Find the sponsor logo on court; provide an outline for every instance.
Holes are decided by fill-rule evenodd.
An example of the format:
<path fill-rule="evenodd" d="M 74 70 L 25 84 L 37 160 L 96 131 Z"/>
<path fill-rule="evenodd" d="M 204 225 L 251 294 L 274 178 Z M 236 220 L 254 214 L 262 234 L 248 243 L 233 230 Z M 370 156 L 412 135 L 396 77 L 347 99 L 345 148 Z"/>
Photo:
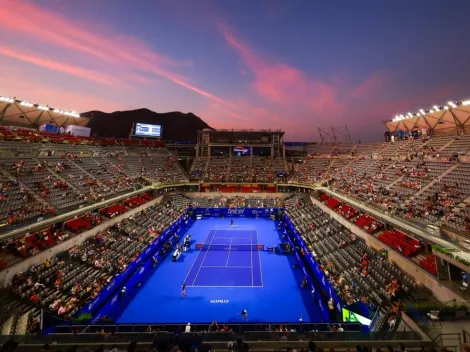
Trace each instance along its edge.
<path fill-rule="evenodd" d="M 239 208 L 237 209 L 228 209 L 227 212 L 228 215 L 243 215 L 245 210 L 244 208 Z"/>
<path fill-rule="evenodd" d="M 115 284 L 115 280 L 113 280 L 108 284 L 107 289 L 107 291 L 111 290 L 114 286 Z"/>
<path fill-rule="evenodd" d="M 89 311 L 91 311 L 95 305 L 97 302 L 98 304 L 99 299 L 99 295 L 96 300 L 90 303 L 88 307 L 89 309 Z"/>
<path fill-rule="evenodd" d="M 215 304 L 228 304 L 229 302 L 229 300 L 210 300 L 210 303 Z"/>

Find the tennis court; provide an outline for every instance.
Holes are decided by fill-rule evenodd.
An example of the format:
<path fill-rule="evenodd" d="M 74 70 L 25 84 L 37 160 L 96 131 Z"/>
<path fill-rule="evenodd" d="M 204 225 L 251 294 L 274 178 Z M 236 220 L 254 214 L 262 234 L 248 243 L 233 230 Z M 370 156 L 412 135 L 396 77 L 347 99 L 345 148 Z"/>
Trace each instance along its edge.
<path fill-rule="evenodd" d="M 170 255 L 154 269 L 154 273 L 141 287 L 139 293 L 123 311 L 117 322 L 129 324 L 146 323 L 201 323 L 216 320 L 220 322 L 241 322 L 241 317 L 237 314 L 243 309 L 248 309 L 250 322 L 297 322 L 301 315 L 304 322 L 322 322 L 322 315 L 314 301 L 310 289 L 302 289 L 300 284 L 303 278 L 303 271 L 293 268 L 296 261 L 295 256 L 278 255 L 267 251 L 268 247 L 277 246 L 281 240 L 275 224 L 272 220 L 239 218 L 234 219 L 235 225 L 231 227 L 231 219 L 207 218 L 195 222 L 187 231 L 191 238 L 191 249 L 183 253 L 175 263 Z M 187 287 L 187 298 L 181 300 L 181 286 L 184 281 Z M 263 249 L 259 249 L 258 245 L 263 245 Z"/>
<path fill-rule="evenodd" d="M 259 252 L 264 247 L 258 243 L 258 234 L 256 230 L 227 229 L 215 229 L 210 231 L 204 243 L 200 244 L 198 253 L 186 277 L 185 282 L 188 287 L 263 287 L 262 276 L 261 261 Z"/>

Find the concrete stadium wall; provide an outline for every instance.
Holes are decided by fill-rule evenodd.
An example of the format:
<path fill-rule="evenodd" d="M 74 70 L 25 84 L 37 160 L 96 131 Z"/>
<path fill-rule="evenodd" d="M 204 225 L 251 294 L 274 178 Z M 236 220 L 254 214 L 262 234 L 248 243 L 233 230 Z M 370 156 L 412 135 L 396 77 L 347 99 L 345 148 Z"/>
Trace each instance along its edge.
<path fill-rule="evenodd" d="M 43 251 L 12 266 L 1 272 L 0 279 L 0 285 L 3 286 L 10 284 L 14 275 L 19 272 L 25 272 L 33 265 L 38 265 L 42 263 L 47 259 L 53 257 L 59 253 L 63 252 L 76 245 L 79 245 L 87 239 L 115 224 L 153 205 L 160 203 L 163 197 L 161 196 L 125 213 L 108 220 L 89 230 L 73 237 L 45 251 Z"/>
<path fill-rule="evenodd" d="M 466 303 L 466 300 L 446 287 L 440 285 L 437 279 L 418 265 L 400 254 L 375 237 L 369 234 L 347 220 L 324 204 L 315 198 L 311 197 L 312 202 L 324 211 L 350 231 L 365 241 L 367 245 L 377 250 L 384 248 L 388 250 L 388 260 L 395 263 L 398 267 L 415 280 L 415 282 L 426 287 L 431 290 L 436 298 L 443 303 L 454 300 L 458 303 Z"/>

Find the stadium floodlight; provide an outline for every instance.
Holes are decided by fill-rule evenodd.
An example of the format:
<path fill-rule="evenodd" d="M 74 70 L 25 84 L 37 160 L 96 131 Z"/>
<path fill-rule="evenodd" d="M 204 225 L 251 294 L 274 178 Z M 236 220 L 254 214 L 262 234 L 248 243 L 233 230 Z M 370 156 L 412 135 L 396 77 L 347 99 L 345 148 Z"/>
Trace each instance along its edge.
<path fill-rule="evenodd" d="M 421 114 L 419 112 L 415 115 L 420 116 L 421 116 Z"/>
<path fill-rule="evenodd" d="M 439 111 L 439 107 L 436 105 L 434 105 L 433 108 L 437 111 Z"/>
<path fill-rule="evenodd" d="M 445 111 L 446 110 L 449 110 L 449 107 L 448 106 L 444 106 Z"/>
<path fill-rule="evenodd" d="M 422 115 L 426 114 L 424 113 L 426 112 L 422 109 L 419 110 Z"/>
<path fill-rule="evenodd" d="M 454 102 L 450 101 L 449 100 L 448 105 L 451 106 L 453 108 L 457 107 L 456 106 Z"/>
<path fill-rule="evenodd" d="M 0 96 L 0 101 L 9 102 L 7 103 L 12 103 L 16 100 L 13 98 L 4 96 Z"/>
<path fill-rule="evenodd" d="M 20 105 L 27 107 L 33 107 L 34 105 L 35 104 L 29 103 L 26 101 L 21 101 Z"/>
<path fill-rule="evenodd" d="M 462 105 L 466 106 L 470 105 L 470 100 L 466 100 L 468 101 L 464 101 L 463 100 Z"/>
<path fill-rule="evenodd" d="M 433 113 L 435 111 L 433 109 L 429 109 L 429 113 Z"/>
<path fill-rule="evenodd" d="M 407 112 L 409 113 L 407 114 L 410 118 L 411 117 L 413 116 L 411 112 Z"/>

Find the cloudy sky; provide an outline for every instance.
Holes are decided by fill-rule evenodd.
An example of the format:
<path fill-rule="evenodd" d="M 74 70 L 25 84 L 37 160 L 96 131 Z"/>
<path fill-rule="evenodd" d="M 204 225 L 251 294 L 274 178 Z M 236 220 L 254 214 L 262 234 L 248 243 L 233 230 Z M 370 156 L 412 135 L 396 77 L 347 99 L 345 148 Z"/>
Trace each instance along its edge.
<path fill-rule="evenodd" d="M 470 97 L 470 0 L 247 0 L 133 0 L 37 0 L 0 0 L 0 94 L 64 109 L 77 111 L 100 110 L 108 112 L 146 107 L 157 112 L 179 111 L 195 113 L 215 128 L 283 128 L 289 141 L 319 141 L 317 128 L 348 126 L 353 141 L 377 141 L 382 139 L 384 128 L 383 121 L 399 114 Z"/>

